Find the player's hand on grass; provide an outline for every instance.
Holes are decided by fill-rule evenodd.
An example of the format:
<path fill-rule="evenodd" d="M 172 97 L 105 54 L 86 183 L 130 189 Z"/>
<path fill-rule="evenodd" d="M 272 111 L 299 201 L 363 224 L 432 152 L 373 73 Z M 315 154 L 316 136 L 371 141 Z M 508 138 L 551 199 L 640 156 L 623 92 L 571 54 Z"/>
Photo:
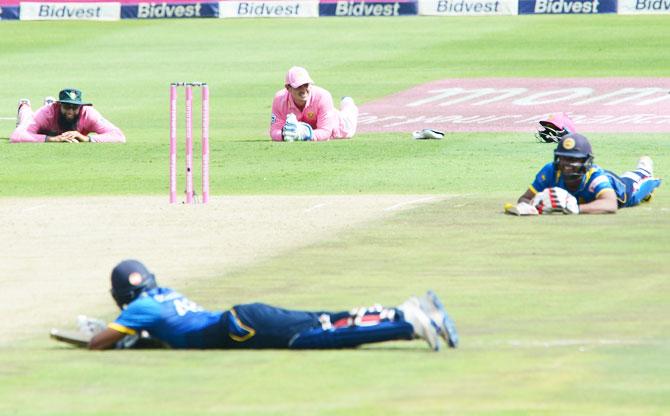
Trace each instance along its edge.
<path fill-rule="evenodd" d="M 78 142 L 89 142 L 90 138 L 89 137 L 84 135 L 77 131 L 70 131 L 63 133 L 61 136 L 65 137 L 71 140 L 74 140 Z"/>
<path fill-rule="evenodd" d="M 56 143 L 57 142 L 78 143 L 79 141 L 75 139 L 68 136 L 64 136 L 62 133 L 61 135 L 53 136 L 48 136 L 45 138 L 45 142 L 52 142 Z"/>
<path fill-rule="evenodd" d="M 296 116 L 293 114 L 288 114 L 286 122 L 282 130 L 282 134 L 284 141 L 292 142 L 293 141 L 311 141 L 313 137 L 313 131 L 312 127 L 308 124 L 303 122 L 298 122 Z"/>
<path fill-rule="evenodd" d="M 506 204 L 504 208 L 506 214 L 521 216 L 538 215 L 538 210 L 534 206 L 527 202 L 522 201 L 515 206 L 511 204 Z"/>
<path fill-rule="evenodd" d="M 298 140 L 297 126 L 293 125 L 287 125 L 289 124 L 285 125 L 282 131 L 282 134 L 284 141 L 288 142 L 292 142 Z"/>
<path fill-rule="evenodd" d="M 311 141 L 313 137 L 313 131 L 312 127 L 308 124 L 303 122 L 299 122 L 297 126 L 297 128 L 298 140 L 303 141 Z"/>
<path fill-rule="evenodd" d="M 83 315 L 78 315 L 77 320 L 77 325 L 80 332 L 90 337 L 94 336 L 106 329 L 107 325 L 105 322 L 99 319 L 90 317 Z"/>
<path fill-rule="evenodd" d="M 565 214 L 579 214 L 579 207 L 576 198 L 566 191 L 565 189 L 557 187 L 551 187 L 553 188 L 548 188 L 537 194 L 533 199 L 531 203 L 537 210 L 539 214 L 545 214 L 557 212 Z"/>

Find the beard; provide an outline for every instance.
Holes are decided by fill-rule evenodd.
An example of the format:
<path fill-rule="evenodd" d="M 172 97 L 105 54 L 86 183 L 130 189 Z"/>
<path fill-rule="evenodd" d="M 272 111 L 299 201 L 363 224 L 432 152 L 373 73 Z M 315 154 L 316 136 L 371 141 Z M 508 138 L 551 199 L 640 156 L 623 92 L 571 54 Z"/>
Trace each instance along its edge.
<path fill-rule="evenodd" d="M 64 115 L 60 112 L 58 119 L 58 124 L 61 131 L 62 132 L 72 131 L 76 131 L 79 118 L 78 114 L 74 119 L 70 120 L 66 119 Z"/>

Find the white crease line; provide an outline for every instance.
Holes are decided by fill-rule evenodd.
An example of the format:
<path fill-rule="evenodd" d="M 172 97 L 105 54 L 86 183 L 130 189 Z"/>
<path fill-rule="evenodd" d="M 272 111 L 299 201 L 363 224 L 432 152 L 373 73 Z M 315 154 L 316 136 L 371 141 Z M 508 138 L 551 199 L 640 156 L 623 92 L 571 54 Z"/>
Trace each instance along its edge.
<path fill-rule="evenodd" d="M 327 205 L 326 203 L 320 203 L 322 204 L 317 204 L 303 211 L 305 213 L 309 212 L 316 209 L 323 207 Z"/>
<path fill-rule="evenodd" d="M 432 197 L 428 197 L 410 201 L 399 203 L 389 207 L 384 208 L 383 211 L 390 211 L 395 210 L 407 205 L 410 205 L 418 203 L 431 201 L 436 199 L 436 197 L 430 196 Z"/>
<path fill-rule="evenodd" d="M 648 340 L 630 340 L 608 339 L 597 339 L 593 340 L 583 339 L 565 339 L 563 340 L 532 340 L 528 341 L 516 340 L 503 341 L 490 343 L 478 343 L 479 346 L 495 345 L 498 346 L 508 346 L 516 348 L 546 348 L 567 347 L 610 346 L 638 346 L 663 345 L 668 341 Z"/>
<path fill-rule="evenodd" d="M 16 117 L 0 117 L 0 120 L 16 120 Z"/>
<path fill-rule="evenodd" d="M 23 209 L 22 212 L 26 212 L 35 210 L 49 206 L 46 204 L 42 204 L 40 205 L 39 205 Z"/>

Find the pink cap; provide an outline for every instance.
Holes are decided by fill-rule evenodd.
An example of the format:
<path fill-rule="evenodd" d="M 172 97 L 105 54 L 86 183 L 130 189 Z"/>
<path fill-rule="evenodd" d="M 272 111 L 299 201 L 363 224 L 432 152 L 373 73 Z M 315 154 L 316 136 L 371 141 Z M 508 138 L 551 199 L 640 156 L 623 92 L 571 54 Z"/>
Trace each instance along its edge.
<path fill-rule="evenodd" d="M 294 88 L 297 88 L 305 84 L 313 84 L 313 81 L 310 77 L 306 69 L 302 67 L 295 66 L 290 68 L 286 75 L 285 80 L 285 85 L 289 85 Z"/>
<path fill-rule="evenodd" d="M 545 120 L 540 121 L 540 124 L 546 127 L 546 123 L 550 123 L 557 127 L 559 130 L 566 129 L 570 133 L 576 133 L 576 128 L 573 121 L 569 118 L 567 114 L 561 112 L 559 113 L 552 114 Z"/>

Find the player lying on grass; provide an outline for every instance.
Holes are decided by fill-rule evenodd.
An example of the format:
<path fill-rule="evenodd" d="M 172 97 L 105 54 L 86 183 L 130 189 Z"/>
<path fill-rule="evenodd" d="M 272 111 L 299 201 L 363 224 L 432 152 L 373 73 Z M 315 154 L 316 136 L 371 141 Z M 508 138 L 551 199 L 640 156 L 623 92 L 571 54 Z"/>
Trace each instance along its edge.
<path fill-rule="evenodd" d="M 424 297 L 412 297 L 396 308 L 384 308 L 379 305 L 340 312 L 287 310 L 260 303 L 237 305 L 223 312 L 209 312 L 172 289 L 158 286 L 155 278 L 141 262 L 126 259 L 112 270 L 111 281 L 112 285 L 111 294 L 122 311 L 116 320 L 94 335 L 87 346 L 91 349 L 108 349 L 128 344 L 127 336 L 136 336 L 145 330 L 150 337 L 161 341 L 171 348 L 222 349 L 250 349 L 273 348 L 308 349 L 352 348 L 362 344 L 394 340 L 424 339 L 434 351 L 440 350 L 440 336 L 454 349 L 458 343 L 458 335 L 454 325 L 436 294 L 430 290 Z"/>
<path fill-rule="evenodd" d="M 519 199 L 516 207 L 506 207 L 506 212 L 518 215 L 534 215 L 553 212 L 561 212 L 567 214 L 592 213 L 615 213 L 618 208 L 631 207 L 650 200 L 654 191 L 661 183 L 660 179 L 653 178 L 653 161 L 647 156 L 641 157 L 635 170 L 626 172 L 620 176 L 601 168 L 593 163 L 594 156 L 591 145 L 585 136 L 575 133 L 570 133 L 561 137 L 554 152 L 554 161 L 546 164 L 537 174 L 535 179 L 528 189 Z"/>
<path fill-rule="evenodd" d="M 89 142 L 125 142 L 125 137 L 121 130 L 103 117 L 91 104 L 82 101 L 82 93 L 79 89 L 68 88 L 59 92 L 59 100 L 55 101 L 50 96 L 45 99 L 44 106 L 33 113 L 29 99 L 20 99 L 17 114 L 17 126 L 10 138 L 11 143 L 24 142 L 64 142 L 68 143 Z"/>
<path fill-rule="evenodd" d="M 331 94 L 326 89 L 313 85 L 313 81 L 305 68 L 295 66 L 290 68 L 285 77 L 284 88 L 276 93 L 272 105 L 271 123 L 269 132 L 272 140 L 277 141 L 323 141 L 333 139 L 352 138 L 356 132 L 358 115 L 358 109 L 351 97 L 345 97 L 341 100 L 339 112 L 334 106 Z"/>

